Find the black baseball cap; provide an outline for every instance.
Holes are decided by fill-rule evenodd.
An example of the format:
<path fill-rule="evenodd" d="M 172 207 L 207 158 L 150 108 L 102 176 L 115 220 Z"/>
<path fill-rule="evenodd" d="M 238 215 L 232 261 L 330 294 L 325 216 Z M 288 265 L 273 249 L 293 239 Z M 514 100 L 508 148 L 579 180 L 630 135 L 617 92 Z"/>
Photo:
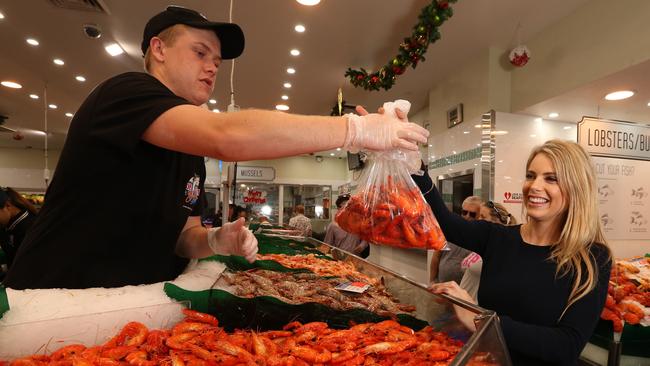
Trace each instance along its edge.
<path fill-rule="evenodd" d="M 245 40 L 243 32 L 237 24 L 216 22 L 209 21 L 205 16 L 194 10 L 178 6 L 168 6 L 164 11 L 151 18 L 147 23 L 144 30 L 141 48 L 144 56 L 149 46 L 150 40 L 164 30 L 176 24 L 183 24 L 195 28 L 206 29 L 210 29 L 214 31 L 219 39 L 221 44 L 221 55 L 222 59 L 233 59 L 241 55 L 244 49 L 245 44 Z"/>

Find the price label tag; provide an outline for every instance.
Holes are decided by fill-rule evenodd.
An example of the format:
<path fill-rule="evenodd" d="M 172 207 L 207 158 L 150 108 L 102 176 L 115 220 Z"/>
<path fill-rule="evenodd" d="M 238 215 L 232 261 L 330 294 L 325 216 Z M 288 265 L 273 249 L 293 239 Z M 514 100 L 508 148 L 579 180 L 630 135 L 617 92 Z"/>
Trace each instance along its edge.
<path fill-rule="evenodd" d="M 361 293 L 365 292 L 370 286 L 368 284 L 361 282 L 344 282 L 335 287 L 337 290 L 348 291 L 348 292 Z"/>

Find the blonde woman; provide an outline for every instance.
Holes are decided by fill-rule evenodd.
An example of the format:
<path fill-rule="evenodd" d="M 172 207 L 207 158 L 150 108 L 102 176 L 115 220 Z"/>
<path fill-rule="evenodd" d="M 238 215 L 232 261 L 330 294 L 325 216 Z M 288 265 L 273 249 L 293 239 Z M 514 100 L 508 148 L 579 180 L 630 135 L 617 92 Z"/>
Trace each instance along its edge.
<path fill-rule="evenodd" d="M 469 294 L 474 301 L 476 302 L 483 262 L 479 254 L 472 252 L 462 259 L 460 265 L 463 271 L 463 275 L 459 285 L 464 290 Z M 478 219 L 500 224 L 505 225 L 517 225 L 517 220 L 507 210 L 502 204 L 492 201 L 488 201 L 481 204 Z"/>
<path fill-rule="evenodd" d="M 448 211 L 429 176 L 413 176 L 432 208 L 448 240 L 475 252 L 483 258 L 483 269 L 478 296 L 479 306 L 496 311 L 500 318 L 503 332 L 514 365 L 574 365 L 579 355 L 593 331 L 605 302 L 611 264 L 611 253 L 605 242 L 598 217 L 595 175 L 588 154 L 576 143 L 552 139 L 532 151 L 526 164 L 525 181 L 522 188 L 526 220 L 523 225 L 505 226 L 485 221 L 469 222 Z M 469 295 L 453 282 L 432 285 L 432 292 L 445 293 L 474 302 Z M 459 311 L 460 320 L 470 328 L 474 327 L 471 314 Z"/>

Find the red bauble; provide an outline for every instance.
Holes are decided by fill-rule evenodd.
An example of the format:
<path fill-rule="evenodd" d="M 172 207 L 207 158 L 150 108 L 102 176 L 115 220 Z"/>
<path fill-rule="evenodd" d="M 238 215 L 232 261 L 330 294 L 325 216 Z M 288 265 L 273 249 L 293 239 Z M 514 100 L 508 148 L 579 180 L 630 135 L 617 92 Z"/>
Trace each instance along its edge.
<path fill-rule="evenodd" d="M 405 68 L 398 66 L 393 66 L 392 69 L 393 73 L 399 75 L 400 75 L 405 72 Z"/>
<path fill-rule="evenodd" d="M 23 140 L 25 136 L 19 131 L 16 131 L 13 135 L 13 139 L 18 141 Z"/>
<path fill-rule="evenodd" d="M 379 77 L 377 76 L 372 76 L 370 80 L 372 84 L 373 83 L 378 83 L 379 81 Z"/>
<path fill-rule="evenodd" d="M 360 74 L 359 73 L 356 77 L 357 80 L 360 81 L 364 79 L 364 75 Z"/>
<path fill-rule="evenodd" d="M 511 64 L 517 67 L 521 67 L 525 66 L 530 59 L 531 58 L 531 54 L 527 47 L 523 45 L 519 45 L 511 50 L 509 55 L 509 59 Z"/>
<path fill-rule="evenodd" d="M 444 0 L 438 2 L 438 7 L 441 9 L 447 9 L 449 6 L 448 1 Z"/>

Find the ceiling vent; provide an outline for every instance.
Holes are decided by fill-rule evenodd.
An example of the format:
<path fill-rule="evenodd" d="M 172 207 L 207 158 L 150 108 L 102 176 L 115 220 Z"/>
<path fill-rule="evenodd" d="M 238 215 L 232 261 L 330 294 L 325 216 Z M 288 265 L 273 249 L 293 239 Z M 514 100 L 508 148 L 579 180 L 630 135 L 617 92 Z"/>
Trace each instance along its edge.
<path fill-rule="evenodd" d="M 95 12 L 109 14 L 108 10 L 103 0 L 48 0 L 55 6 L 61 8 L 75 10 Z"/>

